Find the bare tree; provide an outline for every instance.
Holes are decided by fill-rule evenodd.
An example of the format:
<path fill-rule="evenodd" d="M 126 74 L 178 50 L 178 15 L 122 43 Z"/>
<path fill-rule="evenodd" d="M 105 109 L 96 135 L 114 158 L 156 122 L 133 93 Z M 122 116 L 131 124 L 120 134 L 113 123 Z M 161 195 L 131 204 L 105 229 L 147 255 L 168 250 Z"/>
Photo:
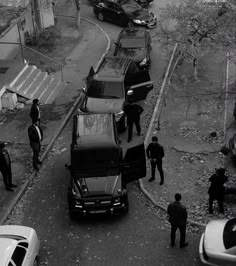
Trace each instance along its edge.
<path fill-rule="evenodd" d="M 77 11 L 76 15 L 77 27 L 80 28 L 80 0 L 73 0 L 75 1 L 76 11 Z"/>
<path fill-rule="evenodd" d="M 179 43 L 182 55 L 184 59 L 191 60 L 193 64 L 194 73 L 194 77 L 197 81 L 197 60 L 200 55 L 202 56 L 209 48 L 216 48 L 216 47 L 230 50 L 236 43 L 236 9 L 234 5 L 228 3 L 217 6 L 210 6 L 203 2 L 203 0 L 183 0 L 179 3 L 173 3 L 167 6 L 160 15 L 159 24 L 159 31 L 160 41 L 165 45 L 169 45 L 175 43 Z"/>

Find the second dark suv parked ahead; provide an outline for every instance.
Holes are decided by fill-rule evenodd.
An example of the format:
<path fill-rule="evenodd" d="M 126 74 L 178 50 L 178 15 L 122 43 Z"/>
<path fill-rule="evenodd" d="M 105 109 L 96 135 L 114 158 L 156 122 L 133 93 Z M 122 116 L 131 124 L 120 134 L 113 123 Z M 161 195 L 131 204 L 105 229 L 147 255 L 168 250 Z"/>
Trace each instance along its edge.
<path fill-rule="evenodd" d="M 153 84 L 150 78 L 149 72 L 146 70 L 139 70 L 135 63 L 131 59 L 127 58 L 110 56 L 105 56 L 95 72 L 92 67 L 87 78 L 87 85 L 85 89 L 86 98 L 81 109 L 83 112 L 94 113 L 114 113 L 115 115 L 119 131 L 125 128 L 125 118 L 123 110 L 123 106 L 125 102 L 128 91 L 133 91 L 133 102 L 138 101 L 146 98 L 149 91 L 153 89 Z"/>

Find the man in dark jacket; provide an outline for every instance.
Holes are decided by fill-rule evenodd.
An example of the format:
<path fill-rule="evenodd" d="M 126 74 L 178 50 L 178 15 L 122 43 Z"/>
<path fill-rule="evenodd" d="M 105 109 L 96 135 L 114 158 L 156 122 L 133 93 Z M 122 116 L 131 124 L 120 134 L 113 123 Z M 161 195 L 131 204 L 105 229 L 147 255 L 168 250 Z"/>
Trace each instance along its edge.
<path fill-rule="evenodd" d="M 216 169 L 216 171 L 209 179 L 209 180 L 211 183 L 211 184 L 208 191 L 209 197 L 209 213 L 211 214 L 213 213 L 213 209 L 212 207 L 214 200 L 217 200 L 219 208 L 220 213 L 224 213 L 224 208 L 223 201 L 224 203 L 225 190 L 224 183 L 227 182 L 228 178 L 225 175 L 225 169 L 223 168 L 218 168 L 220 169 Z"/>
<path fill-rule="evenodd" d="M 175 244 L 175 240 L 176 230 L 179 229 L 180 233 L 180 248 L 183 248 L 187 246 L 188 244 L 189 243 L 185 242 L 186 233 L 187 217 L 187 211 L 185 206 L 180 203 L 181 198 L 182 198 L 181 194 L 177 193 L 175 195 L 175 202 L 170 203 L 168 206 L 167 212 L 169 216 L 169 221 L 171 225 L 171 246 L 173 247 Z"/>
<path fill-rule="evenodd" d="M 43 139 L 43 134 L 42 130 L 39 125 L 39 123 L 40 122 L 36 121 L 28 128 L 28 134 L 30 142 L 30 145 L 32 149 L 33 153 L 33 168 L 38 171 L 39 170 L 38 165 L 43 163 L 39 160 L 39 155 L 41 148 L 41 142 Z"/>
<path fill-rule="evenodd" d="M 5 187 L 7 191 L 15 191 L 11 188 L 17 187 L 17 185 L 14 185 L 12 182 L 12 178 L 11 163 L 10 156 L 6 148 L 5 149 L 5 144 L 6 143 L 2 142 L 0 144 L 0 170 L 2 174 Z"/>
<path fill-rule="evenodd" d="M 151 169 L 152 175 L 150 179 L 149 178 L 149 182 L 151 182 L 155 180 L 155 168 L 157 167 L 159 171 L 161 180 L 159 185 L 163 185 L 164 183 L 164 175 L 162 167 L 162 159 L 164 156 L 164 150 L 162 146 L 158 143 L 158 139 L 156 136 L 152 136 L 152 141 L 148 146 L 146 150 L 146 153 L 147 157 L 150 161 L 151 165 Z"/>
<path fill-rule="evenodd" d="M 135 124 L 138 136 L 142 135 L 141 134 L 140 120 L 140 116 L 144 110 L 143 109 L 142 107 L 137 104 L 133 103 L 132 104 L 131 98 L 132 100 L 132 94 L 130 95 L 128 95 L 127 100 L 128 100 L 126 104 L 124 106 L 124 111 L 127 118 L 128 132 L 128 141 L 129 143 L 132 139 L 132 136 L 133 124 Z"/>
<path fill-rule="evenodd" d="M 39 105 L 39 101 L 38 99 L 34 99 L 33 102 L 32 107 L 31 105 L 30 116 L 32 120 L 32 125 L 33 123 L 38 121 L 40 125 L 40 114 Z"/>

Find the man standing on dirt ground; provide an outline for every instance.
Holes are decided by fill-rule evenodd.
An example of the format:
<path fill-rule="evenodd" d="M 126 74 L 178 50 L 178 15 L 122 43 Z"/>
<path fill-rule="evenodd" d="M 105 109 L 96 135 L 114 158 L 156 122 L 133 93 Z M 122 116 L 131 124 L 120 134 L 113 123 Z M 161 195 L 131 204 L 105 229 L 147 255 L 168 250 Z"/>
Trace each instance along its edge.
<path fill-rule="evenodd" d="M 137 132 L 138 137 L 139 136 L 141 135 L 140 116 L 144 110 L 143 109 L 140 105 L 133 103 L 132 102 L 132 98 L 133 92 L 128 92 L 127 99 L 127 103 L 125 103 L 124 107 L 124 111 L 127 118 L 128 132 L 128 140 L 126 141 L 130 142 L 132 140 L 132 136 L 133 124 L 135 124 Z"/>
<path fill-rule="evenodd" d="M 169 221 L 171 225 L 171 236 L 170 234 L 171 242 L 171 247 L 174 247 L 175 245 L 176 230 L 179 229 L 180 233 L 180 248 L 184 248 L 188 246 L 188 244 L 185 240 L 186 235 L 187 215 L 187 211 L 185 206 L 180 203 L 182 197 L 181 194 L 177 193 L 175 195 L 175 201 L 169 204 L 167 210 L 167 212 L 169 216 Z"/>
<path fill-rule="evenodd" d="M 39 101 L 38 99 L 34 99 L 33 102 L 32 107 L 31 105 L 30 116 L 32 120 L 32 125 L 33 123 L 38 121 L 40 125 L 40 112 L 39 105 Z"/>
<path fill-rule="evenodd" d="M 146 154 L 148 159 L 150 160 L 151 166 L 151 171 L 152 175 L 150 179 L 149 178 L 149 182 L 151 182 L 155 180 L 155 171 L 156 167 L 158 168 L 161 180 L 159 185 L 163 185 L 164 183 L 164 174 L 162 166 L 162 160 L 165 154 L 164 153 L 164 148 L 158 143 L 158 139 L 156 136 L 152 136 L 152 141 L 148 146 L 146 150 Z"/>
<path fill-rule="evenodd" d="M 32 149 L 33 153 L 33 168 L 37 171 L 39 171 L 38 164 L 42 165 L 41 164 L 43 163 L 39 160 L 39 155 L 41 148 L 41 142 L 43 139 L 43 134 L 42 130 L 39 125 L 38 121 L 35 121 L 28 129 L 28 134 L 30 142 L 30 145 Z"/>
<path fill-rule="evenodd" d="M 3 142 L 1 142 L 0 145 L 0 170 L 2 174 L 5 187 L 7 191 L 11 191 L 12 192 L 15 190 L 11 189 L 18 186 L 12 183 L 12 178 L 11 163 L 10 156 L 6 148 L 5 147 L 6 144 Z"/>

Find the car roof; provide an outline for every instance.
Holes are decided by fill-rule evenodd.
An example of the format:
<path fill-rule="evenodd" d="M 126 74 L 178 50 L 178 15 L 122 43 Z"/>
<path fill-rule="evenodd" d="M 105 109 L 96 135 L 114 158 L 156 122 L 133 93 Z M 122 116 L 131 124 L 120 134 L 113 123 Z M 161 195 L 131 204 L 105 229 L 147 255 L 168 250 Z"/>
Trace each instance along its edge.
<path fill-rule="evenodd" d="M 9 260 L 11 255 L 15 249 L 16 245 L 17 245 L 18 241 L 13 239 L 7 238 L 0 238 L 0 265 L 8 265 Z"/>
<path fill-rule="evenodd" d="M 97 70 L 94 78 L 97 80 L 105 80 L 109 79 L 111 81 L 116 81 L 118 80 L 123 81 L 125 72 L 127 69 L 129 65 L 132 60 L 128 58 L 122 57 L 109 56 L 105 56 L 102 61 Z"/>
<path fill-rule="evenodd" d="M 95 148 L 102 147 L 106 148 L 111 147 L 115 147 L 117 146 L 114 129 L 114 121 L 113 114 L 82 114 L 74 116 L 75 143 L 77 147 L 84 148 Z"/>

